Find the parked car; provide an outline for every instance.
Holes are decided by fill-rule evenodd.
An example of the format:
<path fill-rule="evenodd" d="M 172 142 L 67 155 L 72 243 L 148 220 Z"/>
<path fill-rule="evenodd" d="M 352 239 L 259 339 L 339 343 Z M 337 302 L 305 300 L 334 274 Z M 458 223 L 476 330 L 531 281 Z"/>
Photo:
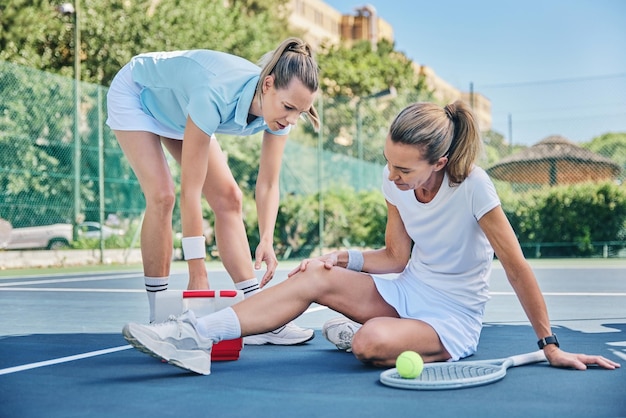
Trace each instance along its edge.
<path fill-rule="evenodd" d="M 12 250 L 21 249 L 57 249 L 69 246 L 73 237 L 72 224 L 56 224 L 18 228 L 13 228 L 6 249 Z"/>
<path fill-rule="evenodd" d="M 57 223 L 57 224 L 19 228 L 12 228 L 9 241 L 5 248 L 9 250 L 42 249 L 47 249 L 51 250 L 69 247 L 73 239 L 73 228 L 71 224 L 63 223 Z M 96 239 L 100 238 L 100 223 L 90 221 L 79 224 L 78 231 L 80 237 Z M 103 225 L 102 232 L 105 239 L 114 235 L 123 235 L 124 231 Z"/>
<path fill-rule="evenodd" d="M 102 230 L 102 235 L 104 239 L 106 239 L 112 236 L 120 236 L 124 235 L 124 231 L 119 229 L 112 228 L 106 225 L 101 226 L 98 222 L 87 221 L 80 224 L 78 230 L 81 237 L 93 239 L 93 238 L 98 239 L 100 238 L 100 230 Z"/>

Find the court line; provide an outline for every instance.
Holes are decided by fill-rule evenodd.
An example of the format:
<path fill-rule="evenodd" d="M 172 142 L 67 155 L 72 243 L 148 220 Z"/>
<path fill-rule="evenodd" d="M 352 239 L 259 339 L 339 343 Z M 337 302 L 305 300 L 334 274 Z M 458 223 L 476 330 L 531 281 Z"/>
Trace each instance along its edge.
<path fill-rule="evenodd" d="M 65 357 L 28 364 L 2 369 L 0 369 L 0 375 L 8 374 L 32 369 L 52 365 L 88 358 L 111 353 L 126 350 L 132 348 L 131 344 L 130 345 L 121 346 L 100 350 Z"/>
<path fill-rule="evenodd" d="M 608 350 L 610 351 L 615 355 L 623 360 L 626 360 L 626 354 L 620 351 L 613 349 Z"/>
<path fill-rule="evenodd" d="M 132 348 L 131 344 L 107 349 L 100 350 L 54 359 L 11 367 L 3 369 L 0 369 L 0 375 L 4 375 L 52 365 L 74 361 L 97 356 L 126 350 Z M 322 306 L 315 307 L 309 307 L 303 314 L 329 309 L 328 307 Z M 0 289 L 3 290 L 19 290 L 17 289 Z"/>
<path fill-rule="evenodd" d="M 626 296 L 626 293 L 622 292 L 541 292 L 545 296 L 582 296 L 607 297 L 611 297 L 615 296 L 622 297 Z M 515 292 L 490 292 L 489 295 L 494 296 L 516 296 Z"/>
<path fill-rule="evenodd" d="M 25 287 L 16 288 L 0 287 L 0 292 L 10 291 L 15 292 L 59 292 L 110 293 L 142 293 L 146 291 L 143 289 L 111 289 L 77 288 L 47 288 Z M 543 292 L 543 296 L 560 296 L 583 297 L 626 297 L 626 292 Z M 516 296 L 515 292 L 490 292 L 489 296 Z"/>
<path fill-rule="evenodd" d="M 60 283 L 70 283 L 75 282 L 109 280 L 114 280 L 143 277 L 143 274 L 129 274 L 109 276 L 85 277 L 62 279 L 31 280 L 26 281 L 16 282 L 0 283 L 0 287 L 5 287 L 25 285 L 43 284 Z"/>
<path fill-rule="evenodd" d="M 73 288 L 32 288 L 26 287 L 24 288 L 0 288 L 0 292 L 43 292 L 69 292 L 100 293 L 146 293 L 145 289 L 115 289 Z"/>

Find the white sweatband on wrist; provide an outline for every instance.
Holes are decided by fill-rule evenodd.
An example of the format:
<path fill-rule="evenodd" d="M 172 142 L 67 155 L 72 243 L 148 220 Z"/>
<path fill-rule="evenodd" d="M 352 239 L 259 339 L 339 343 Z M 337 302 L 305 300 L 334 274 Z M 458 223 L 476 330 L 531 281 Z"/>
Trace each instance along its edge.
<path fill-rule="evenodd" d="M 346 268 L 351 270 L 361 272 L 364 264 L 364 258 L 362 252 L 357 250 L 348 250 L 348 262 Z"/>
<path fill-rule="evenodd" d="M 204 259 L 206 255 L 205 236 L 196 236 L 194 237 L 183 237 L 181 241 L 182 243 L 183 254 L 185 260 L 198 259 Z"/>

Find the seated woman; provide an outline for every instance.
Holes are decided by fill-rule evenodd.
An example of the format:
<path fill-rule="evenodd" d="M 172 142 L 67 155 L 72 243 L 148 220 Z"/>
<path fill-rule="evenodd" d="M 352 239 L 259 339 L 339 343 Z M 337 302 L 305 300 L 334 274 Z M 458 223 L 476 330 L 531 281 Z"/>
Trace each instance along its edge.
<path fill-rule="evenodd" d="M 222 340 L 263 333 L 275 329 L 299 316 L 315 301 L 347 316 L 324 326 L 324 335 L 340 348 L 350 350 L 361 361 L 382 367 L 391 367 L 400 353 L 406 350 L 418 352 L 426 362 L 456 360 L 471 355 L 477 350 L 488 293 L 490 271 L 495 251 L 551 365 L 584 370 L 591 363 L 610 370 L 620 365 L 601 356 L 569 353 L 561 350 L 551 328 L 545 302 L 531 267 L 525 259 L 513 230 L 501 207 L 495 188 L 484 170 L 475 165 L 481 146 L 477 125 L 469 108 L 460 101 L 443 107 L 430 103 L 415 103 L 404 109 L 392 123 L 383 149 L 387 164 L 384 170 L 383 190 L 387 203 L 388 213 L 384 248 L 368 251 L 338 251 L 316 258 L 304 260 L 289 275 L 289 279 L 224 310 L 197 319 L 191 310 L 169 322 L 150 326 L 132 323 L 125 325 L 123 332 L 125 338 L 137 349 L 165 360 L 176 366 L 202 374 L 210 374 L 210 352 L 213 344 Z M 381 276 L 388 273 L 399 273 L 394 280 Z"/>

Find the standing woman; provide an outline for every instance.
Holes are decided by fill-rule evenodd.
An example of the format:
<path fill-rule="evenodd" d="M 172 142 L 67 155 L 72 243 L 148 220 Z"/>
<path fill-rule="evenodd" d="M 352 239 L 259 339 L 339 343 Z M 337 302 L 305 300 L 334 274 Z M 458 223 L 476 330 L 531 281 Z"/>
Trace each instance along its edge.
<path fill-rule="evenodd" d="M 313 103 L 318 87 L 318 67 L 309 45 L 296 38 L 289 38 L 261 59 L 260 67 L 242 58 L 217 51 L 197 50 L 146 53 L 134 57 L 115 77 L 108 93 L 108 125 L 114 132 L 120 145 L 140 183 L 147 204 L 141 232 L 141 246 L 146 287 L 150 306 L 150 322 L 154 320 L 157 293 L 167 289 L 173 248 L 172 213 L 176 198 L 174 184 L 163 148 L 167 150 L 181 166 L 181 189 L 182 245 L 189 272 L 188 289 L 209 289 L 209 284 L 205 264 L 205 243 L 201 205 L 201 195 L 205 197 L 215 215 L 215 235 L 222 262 L 238 289 L 247 297 L 256 293 L 273 277 L 278 262 L 273 247 L 273 237 L 279 202 L 279 175 L 287 134 L 304 113 L 317 129 L 319 123 Z M 260 242 L 256 250 L 254 268 L 259 269 L 264 261 L 267 268 L 260 285 L 255 275 L 242 213 L 242 195 L 216 138 L 215 133 L 248 136 L 264 130 L 256 191 Z M 247 339 L 247 344 L 298 344 L 313 338 L 313 331 L 302 329 L 291 323 L 272 332 Z"/>

